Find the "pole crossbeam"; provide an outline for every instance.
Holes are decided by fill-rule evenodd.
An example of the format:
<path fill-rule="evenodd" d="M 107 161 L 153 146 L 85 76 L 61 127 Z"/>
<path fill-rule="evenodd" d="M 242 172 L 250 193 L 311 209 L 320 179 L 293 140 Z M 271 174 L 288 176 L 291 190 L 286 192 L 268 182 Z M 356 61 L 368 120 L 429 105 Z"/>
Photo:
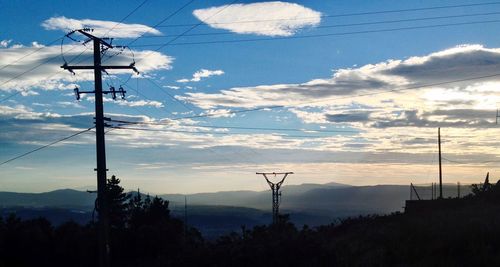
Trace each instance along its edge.
<path fill-rule="evenodd" d="M 134 66 L 119 66 L 115 65 L 101 66 L 92 66 L 76 65 L 72 66 L 67 65 L 60 67 L 67 70 L 80 70 L 95 69 L 99 69 L 103 70 L 108 69 L 134 69 Z"/>
<path fill-rule="evenodd" d="M 288 175 L 293 174 L 293 172 L 286 172 L 278 173 L 274 172 L 270 173 L 258 172 L 255 174 L 262 175 L 263 175 L 266 181 L 270 187 L 272 192 L 272 206 L 273 224 L 277 224 L 279 221 L 279 207 L 281 199 L 281 194 L 280 189 L 281 187 Z M 283 177 L 279 182 L 275 183 L 270 180 L 268 176 L 268 175 L 272 175 L 276 176 L 279 175 L 283 175 Z"/>
<path fill-rule="evenodd" d="M 109 91 L 103 91 L 102 84 L 102 72 L 106 69 L 130 69 L 137 71 L 133 63 L 127 66 L 101 66 L 101 47 L 113 48 L 113 46 L 102 39 L 94 36 L 83 30 L 77 31 L 89 38 L 93 43 L 93 66 L 69 66 L 66 64 L 60 67 L 74 73 L 73 70 L 81 70 L 90 69 L 94 70 L 94 75 L 95 87 L 94 91 L 80 91 L 75 87 L 75 93 L 78 100 L 81 93 L 91 94 L 95 94 L 95 118 L 96 140 L 96 153 L 97 167 L 95 170 L 97 173 L 97 199 L 99 220 L 98 223 L 98 232 L 99 266 L 104 267 L 109 267 L 111 262 L 110 255 L 110 233 L 109 205 L 107 195 L 107 174 L 105 146 L 105 121 L 103 103 L 103 94 L 111 93 L 115 99 L 117 93 L 124 95 L 125 91 L 121 87 L 118 91 L 113 88 Z"/>

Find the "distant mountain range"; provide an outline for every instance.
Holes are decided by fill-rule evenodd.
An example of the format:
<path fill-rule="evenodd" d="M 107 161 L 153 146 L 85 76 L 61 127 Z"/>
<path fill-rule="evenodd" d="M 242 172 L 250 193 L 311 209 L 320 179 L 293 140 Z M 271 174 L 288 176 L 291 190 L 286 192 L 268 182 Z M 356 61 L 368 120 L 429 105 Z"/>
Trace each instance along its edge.
<path fill-rule="evenodd" d="M 71 189 L 63 189 L 41 193 L 24 193 L 4 192 L 0 192 L 0 207 L 6 208 L 13 207 L 23 207 L 40 208 L 45 207 L 74 209 L 89 210 L 93 210 L 96 195 L 83 191 L 79 191 Z"/>
<path fill-rule="evenodd" d="M 398 211 L 402 211 L 406 200 L 410 198 L 410 187 L 405 185 L 348 186 L 344 184 L 331 183 L 327 184 L 308 184 L 283 186 L 282 195 L 281 212 L 290 214 L 292 221 L 298 225 L 307 224 L 311 226 L 330 223 L 339 218 L 370 214 L 385 214 Z M 188 207 L 187 211 L 189 224 L 198 228 L 207 236 L 216 236 L 227 231 L 238 230 L 243 225 L 250 227 L 256 225 L 269 223 L 270 219 L 271 199 L 270 191 L 227 191 L 223 192 L 190 194 L 186 195 Z M 24 193 L 0 192 L 0 214 L 4 215 L 13 212 L 24 218 L 31 218 L 41 216 L 45 217 L 57 224 L 69 219 L 83 223 L 91 219 L 96 194 L 70 189 L 63 189 L 42 193 Z M 184 218 L 184 195 L 178 194 L 165 194 L 159 196 L 170 201 L 170 207 L 174 216 Z M 445 196 L 456 190 L 456 185 L 444 185 Z M 468 193 L 468 189 L 464 187 L 462 194 Z"/>

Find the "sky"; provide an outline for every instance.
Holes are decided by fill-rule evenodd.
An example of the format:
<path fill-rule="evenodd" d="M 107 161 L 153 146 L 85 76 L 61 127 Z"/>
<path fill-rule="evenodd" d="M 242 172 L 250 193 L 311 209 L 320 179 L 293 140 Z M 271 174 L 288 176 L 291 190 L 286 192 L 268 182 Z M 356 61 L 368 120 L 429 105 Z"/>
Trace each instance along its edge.
<path fill-rule="evenodd" d="M 438 182 L 437 131 L 441 127 L 443 155 L 443 180 L 447 183 L 477 183 L 483 181 L 487 171 L 494 179 L 499 173 L 498 132 L 496 120 L 500 89 L 500 42 L 497 35 L 500 24 L 500 2 L 458 1 L 204 1 L 194 0 L 172 1 L 0 1 L 0 163 L 93 127 L 94 99 L 92 94 L 84 94 L 76 101 L 73 90 L 93 91 L 93 71 L 74 70 L 74 74 L 60 68 L 63 64 L 92 65 L 92 44 L 76 30 L 85 28 L 116 46 L 103 53 L 104 64 L 128 65 L 134 62 L 139 74 L 129 70 L 110 70 L 102 75 L 104 89 L 123 87 L 127 91 L 125 99 L 105 95 L 105 116 L 122 122 L 107 122 L 114 127 L 106 130 L 106 151 L 108 174 L 119 176 L 124 187 L 154 193 L 188 193 L 236 190 L 268 190 L 267 183 L 256 172 L 295 172 L 287 178 L 287 184 L 336 182 L 357 185 L 428 183 Z M 95 187 L 95 131 L 91 130 L 0 165 L 0 191 L 41 192 L 63 188 L 87 189 Z"/>

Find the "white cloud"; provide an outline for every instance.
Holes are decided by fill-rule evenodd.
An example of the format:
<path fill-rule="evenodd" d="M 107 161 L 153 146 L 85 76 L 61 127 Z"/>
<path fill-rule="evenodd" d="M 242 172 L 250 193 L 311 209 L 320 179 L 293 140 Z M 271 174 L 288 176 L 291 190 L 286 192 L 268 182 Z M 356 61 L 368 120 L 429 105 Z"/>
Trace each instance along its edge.
<path fill-rule="evenodd" d="M 13 41 L 11 40 L 1 40 L 0 43 L 0 47 L 6 48 L 4 47 L 6 47 Z"/>
<path fill-rule="evenodd" d="M 201 69 L 193 74 L 193 79 L 192 77 L 191 81 L 197 82 L 201 80 L 201 78 L 207 78 L 211 76 L 219 76 L 224 74 L 224 71 L 220 70 L 213 70 Z"/>
<path fill-rule="evenodd" d="M 140 24 L 129 24 L 112 21 L 108 21 L 88 19 L 77 19 L 67 18 L 63 16 L 59 17 L 53 17 L 44 21 L 41 26 L 48 30 L 61 30 L 66 33 L 73 30 L 88 28 L 94 29 L 93 30 L 92 34 L 99 37 L 122 38 L 134 38 L 142 36 L 144 34 L 161 35 L 161 32 L 151 27 Z"/>
<path fill-rule="evenodd" d="M 0 48 L 0 66 L 11 64 L 0 71 L 0 90 L 11 91 L 20 91 L 28 89 L 37 88 L 48 90 L 57 90 L 72 89 L 72 84 L 77 84 L 82 81 L 90 81 L 94 79 L 91 71 L 75 71 L 77 75 L 72 75 L 67 71 L 61 69 L 60 66 L 64 63 L 61 59 L 61 48 L 59 45 L 43 47 L 41 50 L 38 45 L 34 42 L 33 46 L 25 47 L 16 47 Z M 146 50 L 144 51 L 133 51 L 135 56 L 136 66 L 140 72 L 146 73 L 162 69 L 170 69 L 174 58 L 159 52 Z M 64 56 L 68 62 L 75 59 L 79 65 L 91 64 L 92 50 L 82 45 L 63 45 Z M 133 61 L 132 54 L 126 51 L 106 61 L 106 64 L 111 64 L 128 65 Z M 128 74 L 133 72 L 130 70 L 114 70 L 109 72 L 112 74 Z M 18 59 L 29 53 L 33 53 L 30 57 L 26 57 L 21 60 Z"/>
<path fill-rule="evenodd" d="M 84 106 L 83 106 L 77 102 L 64 101 L 60 101 L 56 103 L 58 104 L 58 105 L 64 108 L 68 107 L 79 108 L 84 108 Z"/>
<path fill-rule="evenodd" d="M 291 3 L 276 1 L 272 2 L 266 2 L 246 4 L 233 4 L 194 10 L 193 15 L 200 20 L 207 24 L 212 28 L 228 30 L 240 34 L 251 34 L 271 36 L 289 36 L 294 35 L 300 28 L 315 26 L 319 25 L 321 18 L 321 13 L 295 3 Z"/>
<path fill-rule="evenodd" d="M 229 117 L 233 117 L 236 115 L 233 113 L 229 113 L 232 111 L 228 109 L 217 109 L 215 110 L 208 110 L 200 114 L 203 115 L 208 115 L 213 118 Z"/>
<path fill-rule="evenodd" d="M 151 100 L 138 100 L 136 101 L 120 101 L 116 102 L 120 105 L 125 106 L 135 107 L 144 106 L 149 106 L 158 108 L 162 108 L 164 106 L 162 102 Z"/>
<path fill-rule="evenodd" d="M 447 152 L 458 157 L 462 156 L 479 157 L 488 160 L 483 155 L 496 155 L 494 148 L 498 142 L 494 140 L 496 107 L 500 101 L 500 76 L 491 76 L 483 79 L 443 84 L 443 82 L 467 78 L 500 74 L 500 48 L 488 48 L 478 45 L 462 45 L 427 55 L 400 60 L 390 60 L 354 68 L 336 70 L 332 77 L 313 80 L 296 84 L 277 84 L 231 88 L 212 93 L 189 92 L 178 98 L 210 111 L 232 108 L 250 108 L 273 106 L 294 107 L 284 110 L 292 113 L 304 123 L 358 131 L 363 134 L 347 134 L 322 138 L 305 138 L 292 146 L 323 151 L 346 151 L 367 153 L 372 152 L 382 155 L 399 152 L 420 154 L 434 152 L 436 144 L 436 127 L 446 128 Z M 415 88 L 431 83 L 438 85 L 419 88 Z M 391 91 L 413 87 L 411 90 Z"/>
<path fill-rule="evenodd" d="M 216 70 L 200 69 L 200 70 L 195 72 L 192 77 L 191 79 L 185 79 L 187 78 L 177 80 L 178 83 L 197 82 L 201 81 L 202 78 L 207 78 L 213 76 L 219 76 L 224 74 L 224 71 L 220 70 Z"/>
<path fill-rule="evenodd" d="M 437 83 L 487 75 L 497 74 L 500 67 L 500 48 L 488 48 L 478 45 L 464 45 L 423 56 L 414 57 L 404 60 L 389 60 L 375 64 L 369 64 L 356 68 L 340 69 L 335 71 L 332 77 L 317 79 L 297 84 L 281 84 L 263 85 L 251 87 L 238 87 L 222 90 L 218 93 L 187 93 L 179 98 L 205 109 L 211 109 L 219 107 L 232 107 L 249 108 L 278 105 L 293 106 L 313 106 L 317 107 L 350 103 L 352 95 L 363 94 L 370 94 L 376 92 L 422 86 L 431 83 Z M 461 93 L 455 95 L 455 100 L 464 101 L 474 99 L 492 107 L 495 99 L 488 98 L 478 92 L 473 92 L 480 84 L 488 82 L 493 83 L 498 86 L 500 75 L 483 79 L 479 81 L 467 81 L 412 90 L 403 92 L 407 94 L 414 92 L 445 90 L 446 98 L 450 97 L 450 90 Z M 375 96 L 365 96 L 365 101 L 370 104 L 381 99 Z M 400 99 L 401 93 L 393 92 L 393 96 Z M 380 97 L 389 99 L 391 94 L 386 94 Z M 492 88 L 491 83 L 488 88 Z M 476 97 L 471 96 L 476 93 Z"/>
<path fill-rule="evenodd" d="M 163 103 L 153 100 L 138 100 L 134 101 L 128 100 L 122 100 L 118 98 L 117 100 L 113 100 L 113 99 L 108 97 L 104 97 L 103 100 L 104 102 L 113 103 L 117 104 L 121 106 L 135 107 L 148 106 L 157 108 L 161 108 L 164 107 Z M 92 95 L 85 95 L 85 96 L 81 98 L 90 102 L 94 102 L 96 98 Z"/>

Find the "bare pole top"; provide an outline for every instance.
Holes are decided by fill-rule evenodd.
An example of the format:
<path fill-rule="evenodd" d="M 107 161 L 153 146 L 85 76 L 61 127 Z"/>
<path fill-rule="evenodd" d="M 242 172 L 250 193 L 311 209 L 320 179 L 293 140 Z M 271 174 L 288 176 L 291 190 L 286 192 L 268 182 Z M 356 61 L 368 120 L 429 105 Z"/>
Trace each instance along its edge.
<path fill-rule="evenodd" d="M 113 48 L 113 46 L 107 42 L 102 39 L 104 38 L 100 38 L 88 33 L 87 31 L 83 29 L 78 29 L 80 30 L 76 30 L 80 33 L 93 40 L 98 39 L 99 39 L 101 44 L 108 47 L 109 48 Z"/>

